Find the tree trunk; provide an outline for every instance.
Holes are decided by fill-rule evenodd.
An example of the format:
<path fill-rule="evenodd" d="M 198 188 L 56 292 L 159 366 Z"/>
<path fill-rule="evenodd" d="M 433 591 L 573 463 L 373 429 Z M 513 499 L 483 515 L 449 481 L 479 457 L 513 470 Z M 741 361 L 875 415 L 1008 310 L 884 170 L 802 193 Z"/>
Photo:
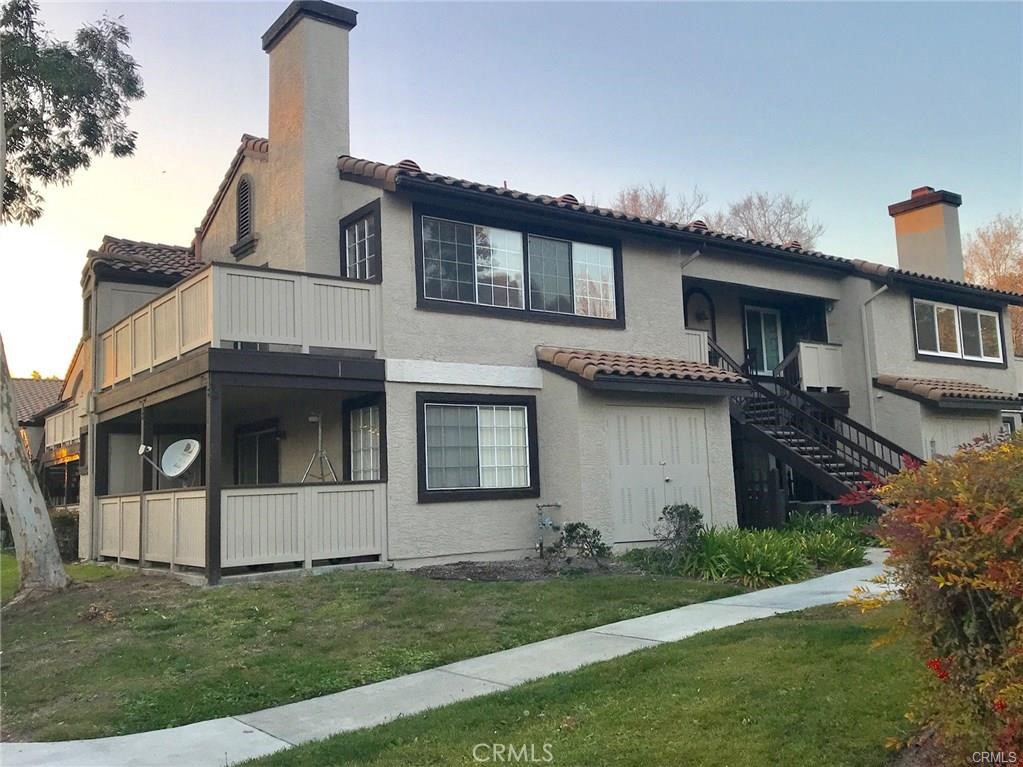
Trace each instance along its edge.
<path fill-rule="evenodd" d="M 0 498 L 12 531 L 21 579 L 18 601 L 66 587 L 70 581 L 64 570 L 52 525 L 38 480 L 20 440 L 15 415 L 12 386 L 2 336 L 0 336 Z"/>

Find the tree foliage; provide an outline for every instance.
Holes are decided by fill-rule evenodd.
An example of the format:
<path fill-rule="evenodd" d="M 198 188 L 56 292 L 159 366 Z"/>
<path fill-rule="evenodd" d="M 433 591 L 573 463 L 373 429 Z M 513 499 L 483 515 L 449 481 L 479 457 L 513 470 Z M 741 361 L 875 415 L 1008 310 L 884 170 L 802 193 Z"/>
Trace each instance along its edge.
<path fill-rule="evenodd" d="M 786 194 L 750 193 L 717 211 L 708 209 L 708 199 L 695 185 L 690 193 L 673 197 L 666 186 L 649 182 L 645 185 L 637 184 L 623 187 L 611 202 L 612 207 L 632 215 L 685 224 L 701 218 L 712 229 L 755 239 L 781 244 L 797 241 L 805 248 L 812 248 L 824 231 L 824 225 L 810 217 L 810 204 L 806 201 L 797 200 Z"/>
<path fill-rule="evenodd" d="M 998 289 L 1023 293 L 1023 215 L 1017 213 L 1012 215 L 999 215 L 988 224 L 980 227 L 966 238 L 964 250 L 964 263 L 966 278 L 972 282 Z M 1013 344 L 1017 354 L 1023 353 L 1023 307 L 1011 307 Z"/>
<path fill-rule="evenodd" d="M 143 85 L 136 62 L 127 52 L 131 36 L 120 20 L 106 17 L 80 28 L 71 42 L 55 40 L 38 19 L 39 5 L 33 0 L 9 0 L 0 16 L 0 71 L 2 77 L 3 181 L 3 203 L 0 222 L 30 224 L 42 214 L 41 186 L 68 183 L 75 170 L 88 167 L 92 159 L 108 151 L 117 157 L 130 156 L 135 150 L 137 134 L 126 123 L 130 103 L 144 97 Z"/>

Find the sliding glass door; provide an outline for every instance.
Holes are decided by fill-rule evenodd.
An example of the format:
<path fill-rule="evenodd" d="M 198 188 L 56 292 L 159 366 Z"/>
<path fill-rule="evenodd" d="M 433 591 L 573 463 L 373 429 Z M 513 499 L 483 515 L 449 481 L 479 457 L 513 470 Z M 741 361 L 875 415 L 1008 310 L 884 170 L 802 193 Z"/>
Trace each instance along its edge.
<path fill-rule="evenodd" d="M 771 375 L 775 367 L 780 364 L 782 357 L 782 342 L 781 319 L 779 311 L 775 309 L 751 306 L 745 306 L 746 344 L 751 353 L 754 374 Z"/>

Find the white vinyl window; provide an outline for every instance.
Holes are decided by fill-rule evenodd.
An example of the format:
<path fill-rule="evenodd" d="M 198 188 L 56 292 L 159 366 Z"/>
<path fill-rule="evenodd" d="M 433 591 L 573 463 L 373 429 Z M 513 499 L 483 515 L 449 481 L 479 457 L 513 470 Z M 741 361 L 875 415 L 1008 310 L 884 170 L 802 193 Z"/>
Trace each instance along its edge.
<path fill-rule="evenodd" d="M 428 490 L 449 489 L 474 489 L 525 488 L 530 486 L 527 414 L 525 406 L 441 404 L 426 403 L 425 409 L 426 485 Z"/>
<path fill-rule="evenodd" d="M 376 218 L 374 214 L 370 214 L 345 227 L 346 261 L 346 276 L 352 279 L 367 280 L 373 280 L 379 278 L 379 245 L 376 234 Z"/>
<path fill-rule="evenodd" d="M 1002 353 L 999 315 L 995 312 L 918 299 L 914 299 L 913 307 L 918 353 L 926 355 L 981 361 L 1002 362 Z"/>
<path fill-rule="evenodd" d="M 380 407 L 375 405 L 352 410 L 350 414 L 350 475 L 352 481 L 378 481 L 380 477 Z"/>

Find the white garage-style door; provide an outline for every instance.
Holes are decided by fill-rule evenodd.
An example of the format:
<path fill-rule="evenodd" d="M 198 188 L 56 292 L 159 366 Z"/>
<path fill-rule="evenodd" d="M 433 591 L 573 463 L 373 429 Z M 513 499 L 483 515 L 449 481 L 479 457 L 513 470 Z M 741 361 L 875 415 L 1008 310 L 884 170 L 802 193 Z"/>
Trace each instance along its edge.
<path fill-rule="evenodd" d="M 959 446 L 970 442 L 977 437 L 986 434 L 997 433 L 1000 423 L 986 417 L 939 417 L 930 419 L 924 429 L 925 451 L 927 459 L 940 455 L 951 455 L 956 452 Z"/>
<path fill-rule="evenodd" d="M 648 407 L 635 406 L 624 407 L 608 407 L 608 448 L 614 543 L 650 541 L 661 509 L 668 504 L 689 503 L 703 509 L 705 521 L 710 519 L 707 436 L 704 410 L 695 408 Z"/>

